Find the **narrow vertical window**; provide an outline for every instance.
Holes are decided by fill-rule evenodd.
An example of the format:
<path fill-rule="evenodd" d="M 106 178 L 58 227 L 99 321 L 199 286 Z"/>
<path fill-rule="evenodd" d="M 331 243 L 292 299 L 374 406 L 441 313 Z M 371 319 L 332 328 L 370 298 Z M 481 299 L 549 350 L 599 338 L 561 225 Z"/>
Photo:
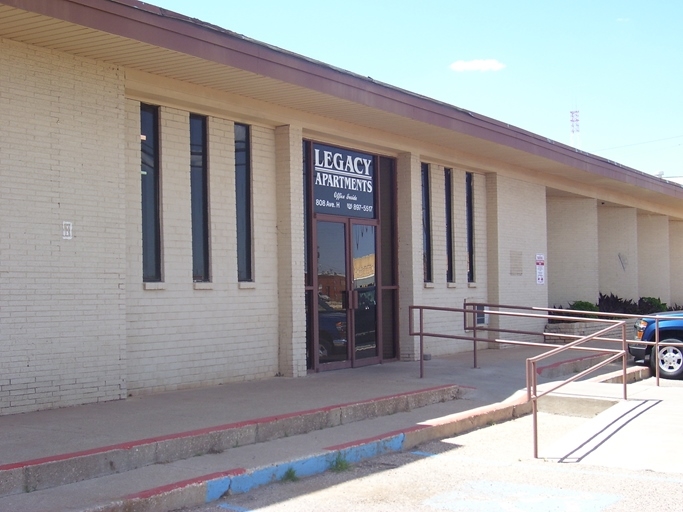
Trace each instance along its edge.
<path fill-rule="evenodd" d="M 303 164 L 302 175 L 302 192 L 303 202 L 304 224 L 304 244 L 303 249 L 304 253 L 303 257 L 304 265 L 304 282 L 306 286 L 312 286 L 312 277 L 308 271 L 310 264 L 311 266 L 310 257 L 309 242 L 310 238 L 309 227 L 309 197 L 308 182 L 307 178 L 308 174 L 309 157 L 309 153 L 311 150 L 311 143 L 308 141 L 304 141 L 302 147 L 302 160 Z"/>
<path fill-rule="evenodd" d="M 141 104 L 140 111 L 141 137 L 141 200 L 142 226 L 142 248 L 143 282 L 161 282 L 161 244 L 160 221 L 160 201 L 159 176 L 160 172 L 159 151 L 159 125 L 158 120 L 159 114 L 158 107 Z"/>
<path fill-rule="evenodd" d="M 208 167 L 206 135 L 207 131 L 207 122 L 206 117 L 194 114 L 190 116 L 190 170 L 192 241 L 193 269 L 193 282 L 206 282 L 210 280 L 209 265 L 209 233 L 208 210 Z"/>
<path fill-rule="evenodd" d="M 446 254 L 447 260 L 446 279 L 449 284 L 455 282 L 454 267 L 454 252 L 453 221 L 452 217 L 453 209 L 452 180 L 453 169 L 446 168 L 444 171 L 445 197 L 445 218 L 446 240 Z"/>
<path fill-rule="evenodd" d="M 251 179 L 250 154 L 249 127 L 245 125 L 235 124 L 234 128 L 235 134 L 235 172 L 236 196 L 237 244 L 238 281 L 253 281 L 252 262 L 252 232 L 251 209 Z"/>
<path fill-rule="evenodd" d="M 466 175 L 466 217 L 467 239 L 467 274 L 468 282 L 471 283 L 475 281 L 474 256 L 474 201 L 473 178 L 473 174 L 468 172 Z"/>
<path fill-rule="evenodd" d="M 432 282 L 432 268 L 431 225 L 431 213 L 429 179 L 429 165 L 423 162 L 421 166 L 422 192 L 422 212 L 423 234 L 423 260 L 424 282 Z"/>

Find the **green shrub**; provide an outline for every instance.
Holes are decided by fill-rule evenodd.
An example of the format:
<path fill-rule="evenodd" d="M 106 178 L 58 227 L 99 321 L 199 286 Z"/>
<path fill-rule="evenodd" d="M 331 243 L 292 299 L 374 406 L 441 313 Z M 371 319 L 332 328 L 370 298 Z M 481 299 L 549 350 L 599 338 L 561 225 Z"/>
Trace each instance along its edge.
<path fill-rule="evenodd" d="M 550 311 L 550 315 L 567 316 L 587 316 L 587 313 L 575 313 L 576 311 L 585 312 L 593 312 L 616 313 L 638 315 L 649 315 L 666 311 L 679 311 L 683 310 L 683 306 L 676 304 L 670 307 L 659 298 L 651 297 L 642 297 L 636 302 L 630 299 L 623 299 L 611 293 L 609 295 L 603 294 L 599 294 L 599 301 L 597 305 L 588 301 L 580 300 L 569 303 L 568 310 L 558 306 L 554 306 L 555 310 Z M 554 320 L 550 319 L 548 323 L 554 323 L 569 322 L 569 320 Z"/>
<path fill-rule="evenodd" d="M 638 302 L 638 314 L 646 315 L 660 312 L 667 311 L 667 305 L 658 298 L 650 297 L 641 297 Z"/>
<path fill-rule="evenodd" d="M 574 301 L 569 304 L 569 309 L 576 311 L 591 311 L 598 312 L 599 310 L 598 306 L 592 302 L 580 300 L 578 301 Z"/>
<path fill-rule="evenodd" d="M 551 316 L 553 315 L 569 317 L 583 317 L 587 316 L 586 311 L 593 312 L 598 312 L 598 306 L 588 301 L 579 300 L 579 301 L 570 302 L 567 310 L 560 306 L 554 306 L 555 310 L 548 312 Z M 551 323 L 558 323 L 573 322 L 570 320 L 558 320 L 550 318 L 548 322 Z"/>

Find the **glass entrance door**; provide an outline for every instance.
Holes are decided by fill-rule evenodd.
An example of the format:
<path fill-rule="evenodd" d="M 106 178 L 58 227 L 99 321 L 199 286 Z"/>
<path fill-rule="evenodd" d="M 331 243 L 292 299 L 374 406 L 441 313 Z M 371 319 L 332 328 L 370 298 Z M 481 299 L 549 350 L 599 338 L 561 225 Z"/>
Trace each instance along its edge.
<path fill-rule="evenodd" d="M 348 296 L 347 234 L 347 223 L 317 221 L 317 271 L 318 293 L 317 307 L 318 325 L 318 362 L 322 364 L 348 361 L 350 358 L 347 326 L 349 325 Z"/>
<path fill-rule="evenodd" d="M 352 241 L 352 298 L 353 334 L 355 359 L 366 359 L 378 357 L 377 315 L 376 270 L 376 227 L 373 225 L 351 224 Z"/>
<path fill-rule="evenodd" d="M 376 253 L 376 229 L 375 225 L 356 223 L 349 218 L 342 222 L 321 220 L 316 222 L 317 258 L 317 286 L 318 290 L 317 309 L 317 349 L 318 363 L 331 367 L 357 366 L 379 361 L 379 348 L 377 332 Z"/>

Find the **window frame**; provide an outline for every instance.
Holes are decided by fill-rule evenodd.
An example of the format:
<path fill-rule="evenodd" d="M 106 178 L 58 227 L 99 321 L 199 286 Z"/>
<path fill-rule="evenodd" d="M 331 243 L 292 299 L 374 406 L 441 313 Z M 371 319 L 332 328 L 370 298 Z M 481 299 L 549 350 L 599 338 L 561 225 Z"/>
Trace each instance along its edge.
<path fill-rule="evenodd" d="M 467 243 L 467 277 L 468 283 L 474 283 L 476 278 L 475 271 L 475 242 L 474 209 L 474 174 L 468 171 L 465 176 L 466 202 L 466 221 Z"/>
<path fill-rule="evenodd" d="M 433 283 L 432 237 L 431 214 L 430 176 L 430 165 L 426 163 L 421 163 L 422 215 L 423 241 L 423 277 L 425 283 Z"/>
<path fill-rule="evenodd" d="M 455 250 L 454 245 L 453 197 L 453 168 L 444 168 L 445 210 L 446 250 L 447 265 L 446 272 L 446 279 L 447 283 L 455 283 L 456 279 L 454 259 Z"/>
<path fill-rule="evenodd" d="M 163 278 L 162 272 L 161 205 L 161 191 L 160 187 L 161 177 L 160 146 L 160 110 L 158 106 L 141 103 L 140 108 L 141 176 L 141 231 L 142 273 L 143 282 L 162 282 Z M 151 116 L 150 123 L 145 120 L 145 116 Z"/>
<path fill-rule="evenodd" d="M 193 282 L 211 282 L 209 231 L 208 178 L 208 117 L 197 114 L 190 114 L 189 120 L 190 144 L 190 186 L 192 237 L 192 266 Z M 199 160 L 199 166 L 195 161 Z M 198 143 L 194 142 L 198 138 Z"/>
<path fill-rule="evenodd" d="M 235 196 L 236 219 L 237 273 L 239 282 L 254 282 L 253 259 L 253 237 L 252 192 L 251 145 L 251 133 L 250 126 L 236 122 L 234 126 L 235 166 Z M 244 137 L 238 137 L 238 130 L 244 130 Z M 243 162 L 239 155 L 244 154 Z"/>

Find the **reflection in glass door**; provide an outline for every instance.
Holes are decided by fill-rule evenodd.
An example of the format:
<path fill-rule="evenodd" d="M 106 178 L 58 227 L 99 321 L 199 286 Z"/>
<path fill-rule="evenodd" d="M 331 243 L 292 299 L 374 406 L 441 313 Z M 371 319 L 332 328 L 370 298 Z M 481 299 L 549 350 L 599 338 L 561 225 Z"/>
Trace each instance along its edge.
<path fill-rule="evenodd" d="M 318 303 L 318 360 L 320 364 L 345 361 L 349 360 L 349 348 L 347 331 L 348 321 L 347 268 L 346 223 L 317 221 L 317 236 L 318 248 L 317 257 Z"/>
<path fill-rule="evenodd" d="M 332 367 L 355 366 L 357 361 L 362 364 L 374 363 L 379 357 L 379 347 L 377 334 L 376 251 L 376 226 L 369 224 L 363 224 L 347 219 L 342 222 L 320 220 L 316 222 L 317 256 L 317 276 L 318 364 L 334 363 Z"/>
<path fill-rule="evenodd" d="M 353 312 L 353 324 L 355 359 L 364 359 L 378 356 L 377 329 L 376 263 L 376 240 L 375 236 L 376 228 L 372 225 L 352 224 L 352 266 L 353 302 L 352 306 Z"/>
<path fill-rule="evenodd" d="M 305 226 L 305 268 L 306 346 L 307 368 L 311 371 L 322 371 L 373 364 L 398 359 L 398 290 L 396 222 L 396 163 L 394 159 L 311 141 L 303 141 L 303 182 Z"/>

